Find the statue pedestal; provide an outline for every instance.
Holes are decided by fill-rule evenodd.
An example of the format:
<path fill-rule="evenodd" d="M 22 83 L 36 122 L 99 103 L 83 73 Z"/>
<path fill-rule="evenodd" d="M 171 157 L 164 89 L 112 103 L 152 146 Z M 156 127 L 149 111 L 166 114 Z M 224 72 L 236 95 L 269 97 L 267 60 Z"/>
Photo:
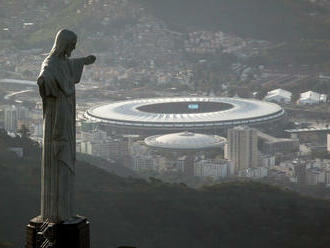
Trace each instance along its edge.
<path fill-rule="evenodd" d="M 42 247 L 65 248 L 90 248 L 90 242 L 89 223 L 85 217 L 76 216 L 71 219 L 58 224 L 45 222 L 42 221 L 40 216 L 38 216 L 32 219 L 26 227 L 26 241 L 25 248 L 38 248 Z"/>
<path fill-rule="evenodd" d="M 29 221 L 29 223 L 26 227 L 26 239 L 25 248 L 34 248 L 41 247 L 36 243 L 40 243 L 37 240 L 37 234 L 40 229 L 40 228 L 43 223 L 40 216 L 37 216 Z"/>

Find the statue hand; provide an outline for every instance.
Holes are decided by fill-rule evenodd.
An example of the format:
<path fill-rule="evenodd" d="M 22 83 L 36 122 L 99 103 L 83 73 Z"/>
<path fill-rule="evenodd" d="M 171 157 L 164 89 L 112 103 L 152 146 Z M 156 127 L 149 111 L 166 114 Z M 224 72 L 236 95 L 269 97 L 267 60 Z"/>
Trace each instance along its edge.
<path fill-rule="evenodd" d="M 93 64 L 95 62 L 96 58 L 94 55 L 90 55 L 85 58 L 85 63 L 83 64 L 88 65 Z"/>

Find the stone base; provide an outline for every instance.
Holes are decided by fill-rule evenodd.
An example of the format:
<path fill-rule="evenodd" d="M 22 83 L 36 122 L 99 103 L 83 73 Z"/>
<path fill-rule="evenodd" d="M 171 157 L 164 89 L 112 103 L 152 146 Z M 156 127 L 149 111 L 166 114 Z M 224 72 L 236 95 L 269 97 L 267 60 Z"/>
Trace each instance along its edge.
<path fill-rule="evenodd" d="M 26 239 L 25 248 L 35 248 L 40 247 L 40 245 L 38 246 L 37 238 L 37 234 L 40 229 L 40 228 L 43 223 L 40 216 L 37 216 L 29 221 L 29 223 L 26 227 Z"/>
<path fill-rule="evenodd" d="M 25 248 L 38 248 L 42 247 L 65 248 L 90 248 L 90 242 L 89 223 L 85 217 L 76 216 L 71 219 L 57 224 L 53 223 L 43 222 L 40 216 L 38 216 L 32 219 L 26 227 L 26 239 Z"/>

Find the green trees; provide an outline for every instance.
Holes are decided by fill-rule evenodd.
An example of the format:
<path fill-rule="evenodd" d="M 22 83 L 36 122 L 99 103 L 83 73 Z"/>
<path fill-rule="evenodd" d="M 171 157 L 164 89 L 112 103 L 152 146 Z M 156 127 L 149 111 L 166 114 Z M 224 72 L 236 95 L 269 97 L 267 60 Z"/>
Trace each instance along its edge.
<path fill-rule="evenodd" d="M 13 247 L 13 244 L 8 242 L 0 242 L 0 248 L 8 248 Z"/>
<path fill-rule="evenodd" d="M 330 214 L 329 201 L 303 197 L 291 191 L 284 191 L 279 188 L 260 183 L 250 182 L 231 182 L 195 189 L 190 188 L 182 184 L 169 184 L 153 178 L 147 181 L 142 179 L 130 177 L 124 178 L 106 172 L 85 162 L 78 161 L 76 165 L 77 170 L 76 179 L 76 214 L 87 216 L 91 223 L 92 243 L 94 248 L 117 247 L 122 244 L 127 244 L 139 247 L 154 248 L 181 247 L 186 248 L 215 247 L 227 247 L 231 248 L 242 247 L 248 248 L 261 247 L 292 247 L 296 248 L 325 247 L 330 243 Z M 10 159 L 4 155 L 0 155 L 0 193 L 1 197 L 0 206 L 0 221 L 1 240 L 7 240 L 13 243 L 15 248 L 24 243 L 24 225 L 39 212 L 40 192 L 40 154 L 33 157 Z"/>
<path fill-rule="evenodd" d="M 326 21 L 322 21 L 320 9 L 306 1 L 268 0 L 252 0 L 248 1 L 240 0 L 207 0 L 203 1 L 197 0 L 180 0 L 182 1 L 170 0 L 165 1 L 159 0 L 143 0 L 153 11 L 156 15 L 164 19 L 174 28 L 186 29 L 191 27 L 210 30 L 221 30 L 225 32 L 234 33 L 240 36 L 244 37 L 276 41 L 283 41 L 316 38 L 320 39 L 329 38 Z M 310 15 L 311 12 L 317 13 L 316 18 Z"/>

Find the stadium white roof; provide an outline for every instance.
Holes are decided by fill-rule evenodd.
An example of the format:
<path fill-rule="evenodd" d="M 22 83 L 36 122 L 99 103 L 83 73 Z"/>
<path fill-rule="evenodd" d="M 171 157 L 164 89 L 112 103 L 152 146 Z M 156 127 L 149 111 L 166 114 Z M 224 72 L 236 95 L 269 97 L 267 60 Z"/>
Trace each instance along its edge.
<path fill-rule="evenodd" d="M 0 83 L 16 84 L 20 84 L 32 86 L 36 86 L 34 87 L 38 86 L 36 82 L 28 80 L 14 79 L 0 79 Z"/>
<path fill-rule="evenodd" d="M 253 99 L 231 98 L 203 97 L 176 97 L 174 98 L 158 98 L 140 99 L 116 102 L 92 108 L 87 111 L 85 115 L 89 120 L 99 121 L 115 125 L 137 127 L 174 127 L 179 128 L 190 127 L 239 125 L 248 124 L 256 124 L 259 122 L 263 122 L 280 118 L 285 114 L 284 110 L 278 105 L 273 103 Z M 173 113 L 153 113 L 141 111 L 139 108 L 146 105 L 169 103 L 174 103 L 176 102 L 183 102 L 188 104 L 199 102 L 216 102 L 228 104 L 232 106 L 230 109 L 200 113 L 181 113 L 177 114 Z"/>

